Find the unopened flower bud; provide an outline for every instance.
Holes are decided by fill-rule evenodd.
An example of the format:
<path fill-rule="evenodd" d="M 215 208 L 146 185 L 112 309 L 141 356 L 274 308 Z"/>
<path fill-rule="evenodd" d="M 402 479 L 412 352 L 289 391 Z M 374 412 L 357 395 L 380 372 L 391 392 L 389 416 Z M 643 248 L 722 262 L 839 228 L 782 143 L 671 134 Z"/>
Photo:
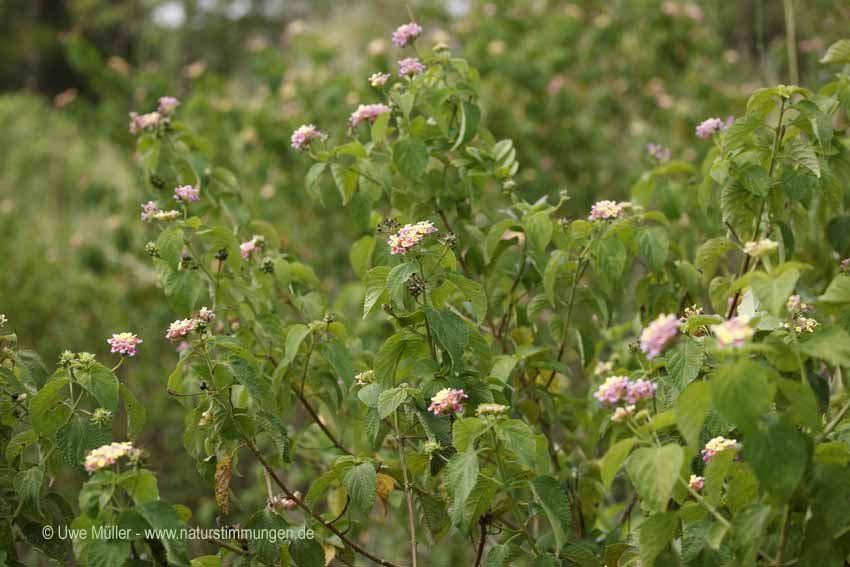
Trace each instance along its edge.
<path fill-rule="evenodd" d="M 215 257 L 217 260 L 222 261 L 226 260 L 228 257 L 228 252 L 226 248 L 221 248 L 216 252 Z"/>
<path fill-rule="evenodd" d="M 275 269 L 274 266 L 274 262 L 270 257 L 265 257 L 262 262 L 261 269 L 264 273 L 270 274 L 274 274 Z"/>
<path fill-rule="evenodd" d="M 102 426 L 110 423 L 113 415 L 112 412 L 103 408 L 97 408 L 90 417 L 90 421 L 93 425 Z"/>
<path fill-rule="evenodd" d="M 158 246 L 153 242 L 148 242 L 145 246 L 145 252 L 151 257 L 156 258 L 160 258 L 160 250 Z"/>
<path fill-rule="evenodd" d="M 416 273 L 414 273 L 407 279 L 405 283 L 408 293 L 415 298 L 416 298 L 426 291 L 426 283 L 424 279 Z"/>

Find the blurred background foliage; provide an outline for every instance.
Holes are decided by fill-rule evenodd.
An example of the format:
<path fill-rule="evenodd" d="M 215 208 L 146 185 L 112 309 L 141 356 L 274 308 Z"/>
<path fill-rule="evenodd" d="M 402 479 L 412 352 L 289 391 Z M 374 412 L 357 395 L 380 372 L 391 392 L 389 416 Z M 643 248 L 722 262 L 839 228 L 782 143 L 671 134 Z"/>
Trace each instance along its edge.
<path fill-rule="evenodd" d="M 195 473 L 181 449 L 180 411 L 163 393 L 167 370 L 177 357 L 161 336 L 171 317 L 144 258 L 145 236 L 137 219 L 140 202 L 150 198 L 132 166 L 134 142 L 127 129 L 129 111 L 152 111 L 159 96 L 174 95 L 182 99 L 181 118 L 200 132 L 214 161 L 237 172 L 243 198 L 282 234 L 282 248 L 314 266 L 354 330 L 369 331 L 359 319 L 360 289 L 345 283 L 353 279 L 347 250 L 360 232 L 332 186 L 322 188 L 323 204 L 308 198 L 303 181 L 309 161 L 289 149 L 289 135 L 299 124 L 312 122 L 340 138 L 352 108 L 377 99 L 366 78 L 375 71 L 393 71 L 398 54 L 389 41 L 390 32 L 413 15 L 427 29 L 419 50 L 444 42 L 480 69 L 485 123 L 498 138 L 513 138 L 522 167 L 518 189 L 531 199 L 568 190 L 572 215 L 583 217 L 593 200 L 624 198 L 648 164 L 647 143 L 656 142 L 671 148 L 674 158 L 698 163 L 693 127 L 704 118 L 741 113 L 746 96 L 763 85 L 779 83 L 817 84 L 830 73 L 816 63 L 826 46 L 845 35 L 850 9 L 846 0 L 747 0 L 742 2 L 651 0 L 441 0 L 369 0 L 2 0 L 0 8 L 0 311 L 7 314 L 22 343 L 39 350 L 50 363 L 66 348 L 106 354 L 109 333 L 131 330 L 144 337 L 143 355 L 121 369 L 124 380 L 146 404 L 153 422 L 143 443 L 158 457 L 163 498 L 194 505 L 200 496 L 190 493 Z M 794 8 L 794 35 L 789 34 L 784 5 Z M 202 516 L 214 513 L 210 505 L 197 511 Z"/>

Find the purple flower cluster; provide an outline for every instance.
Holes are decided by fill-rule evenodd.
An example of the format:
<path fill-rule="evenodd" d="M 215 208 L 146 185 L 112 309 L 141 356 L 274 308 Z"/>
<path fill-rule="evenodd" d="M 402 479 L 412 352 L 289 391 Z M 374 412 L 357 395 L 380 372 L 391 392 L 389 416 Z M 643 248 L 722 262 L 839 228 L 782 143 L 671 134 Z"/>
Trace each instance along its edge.
<path fill-rule="evenodd" d="M 670 148 L 667 148 L 660 144 L 654 143 L 648 143 L 647 146 L 647 151 L 650 156 L 657 160 L 661 162 L 669 160 L 672 156 L 672 152 Z"/>
<path fill-rule="evenodd" d="M 158 102 L 157 112 L 163 115 L 167 116 L 173 113 L 174 110 L 179 106 L 180 102 L 177 98 L 170 96 L 164 96 L 159 99 Z"/>
<path fill-rule="evenodd" d="M 371 86 L 376 87 L 381 87 L 385 85 L 392 75 L 378 72 L 373 74 L 369 78 L 369 82 Z"/>
<path fill-rule="evenodd" d="M 416 40 L 423 33 L 423 28 L 418 24 L 411 22 L 412 23 L 405 24 L 399 27 L 392 35 L 392 40 L 395 45 L 399 47 L 404 47 Z"/>
<path fill-rule="evenodd" d="M 734 121 L 734 117 L 729 116 L 726 121 L 724 121 L 715 117 L 706 119 L 696 127 L 696 136 L 702 139 L 706 139 L 712 136 L 713 134 L 718 133 L 728 128 Z"/>
<path fill-rule="evenodd" d="M 650 360 L 661 354 L 669 345 L 675 337 L 681 324 L 681 320 L 674 315 L 668 314 L 662 314 L 643 330 L 640 337 L 640 347 Z"/>
<path fill-rule="evenodd" d="M 325 136 L 314 124 L 307 124 L 301 126 L 294 131 L 291 136 L 291 147 L 299 151 L 303 151 L 309 146 L 310 142 L 316 139 L 323 139 Z"/>
<path fill-rule="evenodd" d="M 372 123 L 381 115 L 390 112 L 390 108 L 386 105 L 378 103 L 378 104 L 359 105 L 355 112 L 349 117 L 349 124 L 352 128 L 365 121 Z"/>
<path fill-rule="evenodd" d="M 425 66 L 420 62 L 418 58 L 412 57 L 405 58 L 398 61 L 399 69 L 398 74 L 400 77 L 411 76 L 424 72 Z"/>
<path fill-rule="evenodd" d="M 137 346 L 143 342 L 136 334 L 125 332 L 122 333 L 113 334 L 111 338 L 106 341 L 111 347 L 111 353 L 119 353 L 126 356 L 135 356 L 137 353 Z"/>
<path fill-rule="evenodd" d="M 603 405 L 611 407 L 622 402 L 632 406 L 644 400 L 654 398 L 657 389 L 657 385 L 647 380 L 641 379 L 633 381 L 625 376 L 613 376 L 608 378 L 597 390 L 593 396 Z"/>
<path fill-rule="evenodd" d="M 389 237 L 388 241 L 391 248 L 391 254 L 398 254 L 403 255 L 420 242 L 428 235 L 435 233 L 439 230 L 429 221 L 421 221 L 414 224 L 407 224 L 399 229 L 397 233 Z"/>
<path fill-rule="evenodd" d="M 445 413 L 462 411 L 461 401 L 469 396 L 461 389 L 454 389 L 446 388 L 441 390 L 431 398 L 431 403 L 428 409 L 435 415 L 440 415 Z"/>
<path fill-rule="evenodd" d="M 200 199 L 200 188 L 189 185 L 183 185 L 174 189 L 174 199 L 183 203 L 195 202 Z"/>

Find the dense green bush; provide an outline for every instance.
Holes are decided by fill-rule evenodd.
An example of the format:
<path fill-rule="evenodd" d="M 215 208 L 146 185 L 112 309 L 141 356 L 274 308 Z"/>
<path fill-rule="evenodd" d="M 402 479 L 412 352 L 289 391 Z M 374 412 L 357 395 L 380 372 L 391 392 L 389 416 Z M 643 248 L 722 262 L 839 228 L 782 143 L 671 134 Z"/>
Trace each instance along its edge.
<path fill-rule="evenodd" d="M 53 373 L 11 333 L 0 338 L 3 454 L 0 561 L 16 565 L 23 545 L 62 565 L 70 557 L 84 565 L 358 565 L 694 565 L 844 565 L 850 555 L 850 454 L 844 369 L 850 365 L 850 242 L 848 232 L 850 77 L 840 72 L 818 90 L 782 85 L 755 91 L 733 120 L 707 118 L 691 142 L 703 164 L 670 159 L 660 147 L 648 172 L 635 173 L 629 201 L 599 200 L 575 219 L 568 191 L 528 201 L 517 178 L 522 176 L 513 141 L 493 135 L 481 106 L 480 73 L 444 45 L 429 51 L 410 39 L 395 49 L 408 72 L 374 79 L 377 101 L 352 112 L 347 128 L 338 120 L 298 128 L 289 141 L 305 163 L 304 194 L 333 208 L 344 208 L 351 232 L 348 259 L 358 281 L 329 291 L 309 262 L 288 247 L 277 226 L 253 214 L 254 201 L 215 156 L 217 147 L 179 118 L 193 106 L 161 98 L 158 111 L 132 120 L 145 203 L 120 223 L 130 234 L 146 229 L 152 268 L 176 322 L 141 339 L 113 327 L 112 356 L 65 351 Z M 160 500 L 155 470 L 171 474 L 155 450 L 135 448 L 143 428 L 158 426 L 139 401 L 139 383 L 117 377 L 164 343 L 179 347 L 180 359 L 159 390 L 185 412 L 183 443 L 205 491 L 216 499 L 217 515 Z M 300 529 L 293 541 L 230 534 L 204 537 L 217 555 L 203 555 L 179 537 L 153 537 L 144 530 L 234 524 L 255 530 Z M 850 40 L 833 44 L 822 61 L 833 67 L 850 64 Z M 72 543 L 44 530 L 65 526 L 78 530 Z M 87 475 L 77 494 L 56 479 L 81 476 Z M 126 528 L 130 535 L 99 537 L 106 526 Z"/>

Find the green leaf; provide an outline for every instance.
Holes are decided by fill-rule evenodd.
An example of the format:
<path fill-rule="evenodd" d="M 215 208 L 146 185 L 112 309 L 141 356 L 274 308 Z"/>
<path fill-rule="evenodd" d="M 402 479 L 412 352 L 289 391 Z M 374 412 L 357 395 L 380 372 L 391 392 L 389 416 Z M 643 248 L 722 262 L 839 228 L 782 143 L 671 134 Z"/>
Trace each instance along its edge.
<path fill-rule="evenodd" d="M 165 275 L 163 281 L 163 288 L 171 308 L 177 313 L 182 316 L 190 316 L 195 309 L 204 293 L 204 287 L 200 276 L 197 270 L 183 270 L 177 271 L 169 270 Z"/>
<path fill-rule="evenodd" d="M 291 461 L 290 452 L 290 447 L 289 432 L 283 420 L 276 415 L 263 410 L 258 413 L 255 417 L 257 424 L 265 431 L 271 435 L 274 440 L 283 461 L 287 463 Z"/>
<path fill-rule="evenodd" d="M 405 138 L 397 141 L 393 147 L 393 162 L 400 173 L 411 180 L 418 180 L 424 173 L 427 167 L 429 157 L 427 147 L 423 141 L 417 138 Z"/>
<path fill-rule="evenodd" d="M 832 304 L 843 304 L 850 303 L 850 276 L 842 274 L 838 274 L 832 281 L 823 295 L 818 298 L 818 302 Z"/>
<path fill-rule="evenodd" d="M 41 489 L 44 479 L 44 472 L 39 466 L 35 466 L 19 472 L 14 476 L 14 489 L 23 504 L 33 511 L 40 513 L 40 499 Z"/>
<path fill-rule="evenodd" d="M 382 143 L 386 140 L 390 113 L 384 113 L 379 116 L 371 126 L 371 139 L 376 145 Z"/>
<path fill-rule="evenodd" d="M 639 531 L 640 553 L 641 565 L 647 567 L 652 567 L 655 560 L 667 546 L 675 535 L 678 525 L 678 515 L 674 512 L 662 512 L 651 516 L 641 524 Z"/>
<path fill-rule="evenodd" d="M 284 530 L 290 526 L 284 518 L 270 509 L 266 508 L 254 514 L 245 527 L 259 534 L 250 540 L 249 547 L 265 565 L 277 565 L 280 559 L 283 543 L 280 538 L 270 536 L 281 532 L 278 530 Z"/>
<path fill-rule="evenodd" d="M 570 503 L 566 494 L 556 479 L 550 476 L 538 476 L 528 483 L 536 499 L 544 511 L 552 529 L 557 551 L 561 549 L 567 541 L 567 535 L 571 525 Z"/>
<path fill-rule="evenodd" d="M 747 164 L 740 172 L 740 176 L 738 180 L 745 189 L 754 196 L 763 198 L 767 196 L 770 188 L 771 181 L 770 177 L 765 169 L 759 165 L 753 164 Z"/>
<path fill-rule="evenodd" d="M 637 239 L 638 247 L 638 251 L 641 258 L 650 270 L 655 271 L 660 271 L 666 262 L 669 249 L 669 238 L 666 230 L 659 226 L 652 226 L 639 231 Z"/>
<path fill-rule="evenodd" d="M 749 280 L 749 284 L 755 296 L 759 301 L 762 307 L 774 316 L 778 316 L 784 308 L 788 298 L 793 292 L 800 274 L 796 268 L 782 270 L 774 269 L 770 273 L 754 272 Z"/>
<path fill-rule="evenodd" d="M 135 504 L 139 505 L 159 500 L 159 494 L 156 477 L 148 470 L 141 469 L 124 472 L 117 483 L 123 488 L 133 500 Z"/>
<path fill-rule="evenodd" d="M 538 261 L 542 261 L 545 257 L 545 250 L 551 240 L 553 229 L 553 225 L 548 212 L 537 212 L 524 219 L 524 228 L 528 242 L 528 245 L 533 255 Z M 539 266 L 541 273 L 543 272 L 543 265 Z"/>
<path fill-rule="evenodd" d="M 38 442 L 38 435 L 33 429 L 28 429 L 18 433 L 8 441 L 5 450 L 6 463 L 12 464 L 23 452 L 26 448 Z"/>
<path fill-rule="evenodd" d="M 287 365 L 291 364 L 295 359 L 305 338 L 310 335 L 310 328 L 302 324 L 297 324 L 290 327 L 286 338 L 285 349 L 285 354 L 281 364 Z"/>
<path fill-rule="evenodd" d="M 459 453 L 463 453 L 471 448 L 474 449 L 474 442 L 477 438 L 484 430 L 485 424 L 480 418 L 474 417 L 462 418 L 455 421 L 452 426 L 452 444 Z"/>
<path fill-rule="evenodd" d="M 305 176 L 305 185 L 309 194 L 317 199 L 321 197 L 321 191 L 318 186 L 318 182 L 327 165 L 325 162 L 319 162 L 312 165 Z"/>
<path fill-rule="evenodd" d="M 743 445 L 743 456 L 745 461 L 751 465 L 759 480 L 761 487 L 768 493 L 783 502 L 788 500 L 802 479 L 809 461 L 809 445 L 806 437 L 791 425 L 780 421 L 755 430 L 748 434 Z"/>
<path fill-rule="evenodd" d="M 365 293 L 363 315 L 365 319 L 373 310 L 376 306 L 387 302 L 388 293 L 386 289 L 388 276 L 391 270 L 388 266 L 378 266 L 368 271 L 365 280 Z"/>
<path fill-rule="evenodd" d="M 352 246 L 349 257 L 353 269 L 356 275 L 360 278 L 364 278 L 371 264 L 371 258 L 376 244 L 374 236 L 364 236 L 355 242 Z"/>
<path fill-rule="evenodd" d="M 342 482 L 353 502 L 360 510 L 367 512 L 371 509 L 375 502 L 377 493 L 377 480 L 375 466 L 370 462 L 366 462 L 349 469 L 342 475 Z"/>
<path fill-rule="evenodd" d="M 127 540 L 115 540 L 100 538 L 94 538 L 85 546 L 87 562 L 86 563 L 87 567 L 115 567 L 124 565 L 127 560 L 130 556 L 130 542 Z"/>
<path fill-rule="evenodd" d="M 496 432 L 498 437 L 505 447 L 516 456 L 520 463 L 533 470 L 536 464 L 536 450 L 535 432 L 523 421 L 516 419 L 507 419 L 499 422 L 496 428 Z"/>
<path fill-rule="evenodd" d="M 356 191 L 359 178 L 359 174 L 351 168 L 339 163 L 331 163 L 331 170 L 332 176 L 340 194 L 343 206 L 347 204 Z"/>
<path fill-rule="evenodd" d="M 780 379 L 777 382 L 778 388 L 781 394 L 788 402 L 786 413 L 790 418 L 793 423 L 806 426 L 816 431 L 821 428 L 821 416 L 814 393 L 808 383 L 804 384 L 796 380 Z"/>
<path fill-rule="evenodd" d="M 635 438 L 630 437 L 620 440 L 609 448 L 602 458 L 600 465 L 601 480 L 606 489 L 610 490 L 612 484 L 618 472 L 634 446 L 636 442 Z"/>
<path fill-rule="evenodd" d="M 172 227 L 161 233 L 156 243 L 159 250 L 160 258 L 168 264 L 171 269 L 175 271 L 178 269 L 182 256 L 184 244 L 182 229 Z"/>
<path fill-rule="evenodd" d="M 708 382 L 701 381 L 691 383 L 681 394 L 676 401 L 674 411 L 678 428 L 690 446 L 694 447 L 698 445 L 702 428 L 711 406 L 711 387 Z"/>
<path fill-rule="evenodd" d="M 469 341 L 469 329 L 460 317 L 449 311 L 438 311 L 428 307 L 426 311 L 426 317 L 433 333 L 436 341 L 450 356 L 453 368 L 458 369 L 462 367 L 463 352 Z"/>
<path fill-rule="evenodd" d="M 379 418 L 384 419 L 392 415 L 396 410 L 408 397 L 408 392 L 407 388 L 396 387 L 382 391 L 378 398 L 378 404 L 377 406 Z"/>
<path fill-rule="evenodd" d="M 168 530 L 181 530 L 185 526 L 174 508 L 170 505 L 160 500 L 156 500 L 137 506 L 136 511 L 155 529 L 167 533 Z M 186 541 L 179 539 L 160 538 L 166 549 L 169 561 L 181 565 L 187 564 Z"/>
<path fill-rule="evenodd" d="M 790 141 L 785 147 L 786 157 L 793 165 L 803 167 L 811 171 L 816 177 L 820 178 L 821 174 L 820 163 L 811 143 L 800 135 Z"/>
<path fill-rule="evenodd" d="M 487 311 L 487 296 L 483 286 L 478 282 L 474 281 L 454 272 L 449 272 L 444 276 L 453 284 L 457 287 L 470 303 L 472 313 L 479 322 L 485 317 Z"/>
<path fill-rule="evenodd" d="M 136 440 L 141 433 L 146 422 L 146 411 L 144 407 L 138 400 L 129 388 L 123 384 L 119 384 L 119 388 L 120 396 L 123 402 L 127 419 L 127 437 L 131 440 Z"/>
<path fill-rule="evenodd" d="M 36 432 L 51 439 L 66 420 L 71 410 L 66 406 L 58 404 L 62 398 L 60 391 L 70 383 L 68 379 L 63 378 L 49 381 L 34 395 L 29 404 L 29 415 Z"/>
<path fill-rule="evenodd" d="M 57 446 L 66 463 L 82 470 L 85 455 L 91 450 L 109 443 L 112 438 L 110 429 L 93 425 L 88 419 L 75 417 L 59 429 L 56 434 Z"/>
<path fill-rule="evenodd" d="M 679 445 L 669 444 L 659 448 L 642 448 L 635 450 L 626 462 L 626 470 L 635 488 L 648 508 L 652 510 L 665 510 L 684 461 L 684 450 Z"/>
<path fill-rule="evenodd" d="M 513 544 L 497 544 L 490 548 L 484 563 L 484 567 L 511 567 L 513 561 L 522 556 L 523 552 L 521 548 Z"/>
<path fill-rule="evenodd" d="M 262 407 L 273 406 L 274 400 L 270 398 L 271 390 L 270 380 L 248 361 L 242 358 L 233 356 L 228 361 L 227 365 L 234 379 L 240 384 L 246 388 L 256 404 Z"/>
<path fill-rule="evenodd" d="M 669 350 L 667 366 L 670 376 L 678 391 L 681 391 L 697 378 L 702 367 L 705 357 L 705 351 L 703 343 L 688 336 L 684 336 L 676 346 Z"/>
<path fill-rule="evenodd" d="M 405 293 L 405 282 L 415 273 L 420 271 L 418 266 L 413 263 L 401 263 L 392 268 L 387 277 L 386 284 L 388 294 L 390 299 L 400 305 L 403 305 Z"/>
<path fill-rule="evenodd" d="M 828 64 L 846 64 L 850 63 L 850 39 L 842 39 L 834 43 L 828 48 L 826 53 L 819 63 Z"/>
<path fill-rule="evenodd" d="M 78 381 L 98 402 L 101 407 L 113 412 L 117 409 L 119 400 L 119 382 L 117 376 L 109 369 L 99 363 L 93 363 L 90 368 L 78 376 Z"/>
<path fill-rule="evenodd" d="M 479 466 L 477 452 L 471 450 L 463 453 L 458 453 L 451 458 L 445 468 L 445 480 L 447 491 L 452 501 L 452 508 L 462 508 L 476 484 L 479 474 Z"/>
<path fill-rule="evenodd" d="M 837 366 L 846 366 L 850 365 L 850 336 L 844 329 L 834 326 L 816 332 L 808 336 L 800 342 L 800 350 L 813 357 L 825 360 L 827 363 Z"/>
<path fill-rule="evenodd" d="M 731 365 L 722 366 L 717 370 L 711 383 L 712 387 L 711 395 L 714 407 L 720 416 L 745 431 L 752 430 L 772 405 L 776 387 L 772 384 L 773 373 L 766 365 L 744 360 Z"/>
<path fill-rule="evenodd" d="M 556 306 L 556 286 L 561 272 L 566 265 L 568 258 L 568 254 L 562 250 L 555 250 L 550 256 L 543 274 L 543 278 L 544 292 L 548 301 L 553 307 Z"/>
<path fill-rule="evenodd" d="M 292 558 L 295 563 L 295 567 L 325 567 L 325 557 L 324 550 L 319 542 L 314 539 L 305 539 L 297 539 L 292 541 L 289 546 L 289 552 Z"/>

